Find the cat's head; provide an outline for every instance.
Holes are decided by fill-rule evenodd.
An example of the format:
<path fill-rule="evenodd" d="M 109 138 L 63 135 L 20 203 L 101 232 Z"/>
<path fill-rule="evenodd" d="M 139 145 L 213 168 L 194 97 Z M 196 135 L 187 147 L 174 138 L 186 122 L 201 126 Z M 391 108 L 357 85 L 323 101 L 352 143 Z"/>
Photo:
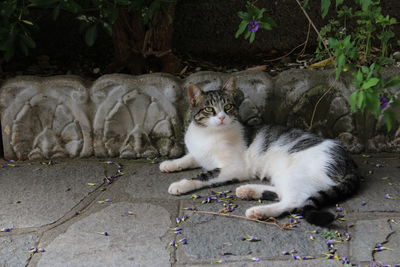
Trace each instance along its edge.
<path fill-rule="evenodd" d="M 192 84 L 188 86 L 188 96 L 191 107 L 191 117 L 193 122 L 202 127 L 221 128 L 228 126 L 239 120 L 239 106 L 243 98 L 243 94 L 236 86 L 236 79 L 232 77 L 218 90 L 204 92 L 201 88 L 196 85 Z"/>

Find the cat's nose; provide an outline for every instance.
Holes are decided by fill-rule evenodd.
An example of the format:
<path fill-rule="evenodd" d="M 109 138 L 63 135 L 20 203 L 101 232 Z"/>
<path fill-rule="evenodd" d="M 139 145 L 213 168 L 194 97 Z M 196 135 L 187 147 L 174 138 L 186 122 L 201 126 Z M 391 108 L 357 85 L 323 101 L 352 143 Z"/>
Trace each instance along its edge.
<path fill-rule="evenodd" d="M 222 121 L 226 118 L 224 117 L 226 116 L 222 115 L 217 118 L 221 121 Z"/>

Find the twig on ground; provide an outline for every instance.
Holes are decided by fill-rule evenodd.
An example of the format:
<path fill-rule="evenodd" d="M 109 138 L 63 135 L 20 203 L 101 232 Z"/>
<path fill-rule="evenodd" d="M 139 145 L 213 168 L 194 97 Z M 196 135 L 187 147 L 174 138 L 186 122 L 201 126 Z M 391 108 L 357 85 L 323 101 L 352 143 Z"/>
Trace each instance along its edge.
<path fill-rule="evenodd" d="M 205 214 L 222 216 L 235 218 L 248 220 L 264 224 L 269 225 L 273 225 L 281 229 L 282 230 L 287 230 L 292 228 L 292 224 L 290 223 L 286 223 L 282 224 L 278 222 L 275 218 L 271 217 L 267 219 L 270 221 L 272 221 L 271 222 L 254 219 L 248 218 L 244 216 L 235 215 L 233 214 L 229 214 L 216 212 L 206 211 L 196 210 L 192 209 L 194 210 L 188 210 L 194 213 Z"/>

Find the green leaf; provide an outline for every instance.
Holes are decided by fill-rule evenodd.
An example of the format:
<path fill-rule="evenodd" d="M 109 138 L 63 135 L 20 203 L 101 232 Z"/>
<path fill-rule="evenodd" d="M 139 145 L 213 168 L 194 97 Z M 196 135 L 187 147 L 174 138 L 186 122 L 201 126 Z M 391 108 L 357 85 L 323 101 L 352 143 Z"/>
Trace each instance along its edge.
<path fill-rule="evenodd" d="M 329 0 L 321 0 L 321 14 L 323 18 L 325 18 L 329 10 L 331 3 L 331 1 Z"/>
<path fill-rule="evenodd" d="M 239 11 L 238 14 L 239 18 L 241 18 L 243 20 L 250 21 L 250 18 L 247 12 Z"/>
<path fill-rule="evenodd" d="M 377 116 L 381 113 L 379 96 L 377 92 L 373 91 L 362 91 L 365 92 L 366 99 L 365 102 L 365 108 L 366 108 L 371 111 Z"/>
<path fill-rule="evenodd" d="M 94 42 L 95 43 L 97 36 L 97 24 L 93 24 L 95 25 L 91 25 L 86 31 L 85 36 L 85 41 L 88 46 L 93 46 Z"/>
<path fill-rule="evenodd" d="M 261 28 L 268 30 L 272 30 L 272 25 L 268 23 L 262 22 L 260 24 Z"/>
<path fill-rule="evenodd" d="M 336 8 L 342 4 L 343 4 L 344 0 L 336 0 Z"/>
<path fill-rule="evenodd" d="M 235 38 L 238 38 L 246 29 L 248 23 L 246 21 L 242 21 L 239 25 L 239 27 L 235 35 Z"/>
<path fill-rule="evenodd" d="M 244 34 L 246 35 L 243 37 L 247 40 L 250 36 L 252 32 L 248 31 Z"/>
<path fill-rule="evenodd" d="M 365 106 L 365 104 L 366 96 L 364 91 L 359 91 L 357 96 L 356 105 L 357 109 L 362 110 L 364 110 Z"/>
<path fill-rule="evenodd" d="M 380 80 L 381 79 L 375 78 L 371 78 L 369 79 L 363 83 L 362 87 L 360 88 L 363 90 L 369 89 L 370 88 L 378 84 Z"/>
<path fill-rule="evenodd" d="M 396 119 L 396 114 L 394 112 L 390 111 L 386 111 L 383 113 L 387 128 L 388 133 L 389 132 L 391 131 L 393 127 L 393 123 Z"/>
<path fill-rule="evenodd" d="M 252 32 L 250 36 L 250 38 L 249 42 L 252 43 L 253 43 L 254 39 L 255 41 L 255 36 L 256 36 L 255 32 Z"/>
<path fill-rule="evenodd" d="M 353 92 L 350 96 L 350 100 L 351 110 L 352 112 L 356 112 L 357 110 L 357 104 L 356 104 L 357 102 L 359 91 L 355 91 L 357 92 Z"/>

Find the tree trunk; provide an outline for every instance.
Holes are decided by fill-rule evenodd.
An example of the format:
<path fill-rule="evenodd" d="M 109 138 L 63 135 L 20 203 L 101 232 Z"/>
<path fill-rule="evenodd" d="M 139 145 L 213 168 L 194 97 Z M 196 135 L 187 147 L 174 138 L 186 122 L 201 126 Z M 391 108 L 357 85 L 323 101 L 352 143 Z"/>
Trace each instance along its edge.
<path fill-rule="evenodd" d="M 109 72 L 128 72 L 132 74 L 139 74 L 163 71 L 163 72 L 174 73 L 178 72 L 181 68 L 179 60 L 172 52 L 172 41 L 173 27 L 172 20 L 174 16 L 175 4 L 171 4 L 167 10 L 167 14 L 160 12 L 156 13 L 153 17 L 151 27 L 144 25 L 139 12 L 129 12 L 124 9 L 120 9 L 119 17 L 113 26 L 114 61 L 109 68 Z"/>

